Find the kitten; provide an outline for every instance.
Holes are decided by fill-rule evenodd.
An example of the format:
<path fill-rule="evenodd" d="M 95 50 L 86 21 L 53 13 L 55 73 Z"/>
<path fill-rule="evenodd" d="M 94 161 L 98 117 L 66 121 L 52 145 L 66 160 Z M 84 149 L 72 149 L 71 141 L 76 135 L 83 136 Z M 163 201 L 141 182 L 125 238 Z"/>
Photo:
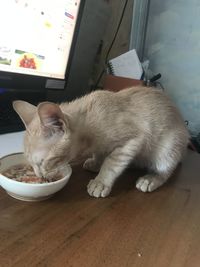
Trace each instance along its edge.
<path fill-rule="evenodd" d="M 47 177 L 51 171 L 63 166 L 67 163 L 71 164 L 86 159 L 83 167 L 88 170 L 98 172 L 96 178 L 90 181 L 87 188 L 89 195 L 96 197 L 104 197 L 108 196 L 114 183 L 121 173 L 133 162 L 148 169 L 149 173 L 138 179 L 136 183 L 136 188 L 144 192 L 151 192 L 166 182 L 182 158 L 186 150 L 189 139 L 189 135 L 184 122 L 176 108 L 165 94 L 159 90 L 142 86 L 125 89 L 116 93 L 108 91 L 95 91 L 72 102 L 59 105 L 48 102 L 41 103 L 36 107 L 24 101 L 14 101 L 13 106 L 21 118 L 25 125 L 26 131 L 24 142 L 24 150 L 28 160 L 33 167 L 37 175 Z"/>

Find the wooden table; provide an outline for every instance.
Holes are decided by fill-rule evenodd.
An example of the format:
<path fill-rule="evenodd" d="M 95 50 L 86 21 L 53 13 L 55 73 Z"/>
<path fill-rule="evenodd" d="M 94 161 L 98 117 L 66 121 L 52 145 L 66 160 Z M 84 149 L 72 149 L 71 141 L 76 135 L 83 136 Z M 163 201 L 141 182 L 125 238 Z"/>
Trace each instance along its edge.
<path fill-rule="evenodd" d="M 67 186 L 52 198 L 43 202 L 31 203 L 16 200 L 7 195 L 5 191 L 0 188 L 0 267 L 16 266 L 23 267 L 37 266 L 76 267 L 100 267 L 104 266 L 115 267 L 135 266 L 150 267 L 200 267 L 200 155 L 190 150 L 185 160 L 177 169 L 172 179 L 163 187 L 152 193 L 143 193 L 135 190 L 135 181 L 141 171 L 129 170 L 119 179 L 110 196 L 104 199 L 96 199 L 89 196 L 86 191 L 87 182 L 95 175 L 78 167 L 74 169 L 73 174 Z"/>

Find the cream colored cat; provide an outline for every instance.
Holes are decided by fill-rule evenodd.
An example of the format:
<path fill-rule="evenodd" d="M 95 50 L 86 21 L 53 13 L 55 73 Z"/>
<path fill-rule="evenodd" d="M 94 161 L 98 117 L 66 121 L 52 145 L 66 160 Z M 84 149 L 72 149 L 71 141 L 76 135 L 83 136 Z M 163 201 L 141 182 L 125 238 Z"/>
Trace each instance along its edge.
<path fill-rule="evenodd" d="M 26 129 L 24 144 L 25 154 L 30 163 L 38 176 L 49 177 L 51 172 L 66 165 L 86 159 L 83 167 L 89 170 L 98 172 L 96 178 L 90 181 L 87 188 L 90 195 L 96 197 L 104 197 L 108 196 L 114 183 L 121 173 L 133 162 L 140 166 L 148 168 L 149 173 L 137 180 L 136 188 L 144 192 L 151 192 L 163 184 L 171 175 L 182 158 L 186 149 L 189 139 L 189 135 L 183 120 L 175 107 L 164 93 L 156 89 L 144 87 L 132 87 L 116 93 L 107 91 L 97 91 L 69 103 L 62 103 L 60 106 L 56 104 L 48 102 L 43 102 L 36 107 L 24 101 L 15 101 L 13 104 L 14 108 L 24 122 Z"/>

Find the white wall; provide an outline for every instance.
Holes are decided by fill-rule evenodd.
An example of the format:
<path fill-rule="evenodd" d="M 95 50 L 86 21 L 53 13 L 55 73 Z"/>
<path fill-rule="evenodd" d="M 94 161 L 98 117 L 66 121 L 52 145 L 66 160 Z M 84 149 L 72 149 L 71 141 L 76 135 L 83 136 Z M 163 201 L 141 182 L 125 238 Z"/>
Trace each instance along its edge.
<path fill-rule="evenodd" d="M 171 97 L 179 108 L 185 120 L 189 120 L 189 128 L 193 134 L 200 132 L 200 0 L 151 0 L 150 5 L 144 56 L 150 59 L 150 67 L 156 75 L 159 71 L 162 75 L 161 82 L 166 89 L 166 91 Z"/>

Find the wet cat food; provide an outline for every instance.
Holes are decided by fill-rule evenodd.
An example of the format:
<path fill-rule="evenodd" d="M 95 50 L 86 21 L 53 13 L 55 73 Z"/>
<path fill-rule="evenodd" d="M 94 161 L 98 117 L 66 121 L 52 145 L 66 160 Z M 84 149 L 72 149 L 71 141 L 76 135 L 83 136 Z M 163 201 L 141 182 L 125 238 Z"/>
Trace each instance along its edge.
<path fill-rule="evenodd" d="M 56 181 L 62 178 L 60 175 L 54 178 L 50 181 L 44 178 L 37 177 L 34 172 L 33 168 L 29 165 L 25 164 L 19 164 L 11 167 L 5 171 L 4 170 L 3 175 L 13 180 L 21 182 L 30 183 L 35 183 L 33 184 L 40 183 L 46 183 Z"/>

